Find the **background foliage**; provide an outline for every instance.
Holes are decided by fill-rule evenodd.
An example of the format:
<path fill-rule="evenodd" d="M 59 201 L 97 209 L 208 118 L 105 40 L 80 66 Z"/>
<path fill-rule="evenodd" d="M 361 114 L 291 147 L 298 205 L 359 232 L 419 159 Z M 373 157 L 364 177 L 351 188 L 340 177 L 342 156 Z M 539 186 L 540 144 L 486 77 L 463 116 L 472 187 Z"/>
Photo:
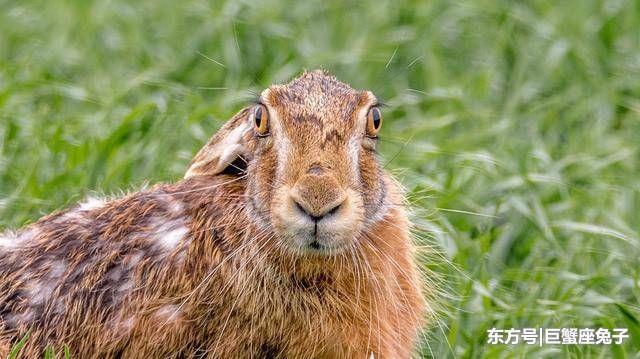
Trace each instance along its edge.
<path fill-rule="evenodd" d="M 304 69 L 324 67 L 355 87 L 373 89 L 386 103 L 382 158 L 410 190 L 419 242 L 435 246 L 437 252 L 425 258 L 423 264 L 438 273 L 444 293 L 440 321 L 426 333 L 422 353 L 425 357 L 495 358 L 500 357 L 638 357 L 640 349 L 640 262 L 640 3 L 633 0 L 436 1 L 255 1 L 88 1 L 0 0 L 0 228 L 18 227 L 82 198 L 88 191 L 115 194 L 154 182 L 179 180 L 192 154 L 255 93 L 272 83 L 287 81 Z M 493 327 L 628 327 L 632 336 L 623 346 L 487 346 L 486 329 Z"/>

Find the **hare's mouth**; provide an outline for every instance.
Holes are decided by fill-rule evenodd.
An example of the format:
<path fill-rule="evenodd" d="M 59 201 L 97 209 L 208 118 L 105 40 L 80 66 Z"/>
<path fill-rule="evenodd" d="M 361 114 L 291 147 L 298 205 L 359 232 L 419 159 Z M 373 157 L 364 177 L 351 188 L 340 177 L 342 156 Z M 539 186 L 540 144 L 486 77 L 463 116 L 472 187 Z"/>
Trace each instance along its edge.
<path fill-rule="evenodd" d="M 296 247 L 297 250 L 306 253 L 325 254 L 329 254 L 341 252 L 346 246 L 344 245 L 329 245 L 326 240 L 324 240 L 321 238 L 311 238 L 313 239 L 299 241 L 298 245 Z"/>

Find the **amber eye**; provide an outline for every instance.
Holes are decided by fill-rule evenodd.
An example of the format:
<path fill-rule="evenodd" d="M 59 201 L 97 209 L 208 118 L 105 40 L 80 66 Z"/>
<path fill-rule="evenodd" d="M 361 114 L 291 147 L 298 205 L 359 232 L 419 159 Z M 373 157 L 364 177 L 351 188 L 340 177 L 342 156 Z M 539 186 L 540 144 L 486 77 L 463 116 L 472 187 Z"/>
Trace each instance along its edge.
<path fill-rule="evenodd" d="M 367 136 L 376 138 L 382 123 L 382 119 L 380 111 L 377 107 L 374 107 L 369 110 L 367 117 L 367 123 L 366 132 Z"/>
<path fill-rule="evenodd" d="M 259 136 L 265 136 L 269 134 L 269 113 L 264 105 L 258 105 L 254 111 L 254 126 L 255 130 Z"/>

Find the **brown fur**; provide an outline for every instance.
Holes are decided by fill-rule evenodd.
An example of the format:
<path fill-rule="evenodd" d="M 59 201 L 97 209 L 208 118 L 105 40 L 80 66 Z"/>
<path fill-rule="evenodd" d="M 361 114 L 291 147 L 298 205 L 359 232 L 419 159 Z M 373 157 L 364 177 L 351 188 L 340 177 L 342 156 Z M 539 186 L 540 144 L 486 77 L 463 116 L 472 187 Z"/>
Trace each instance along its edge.
<path fill-rule="evenodd" d="M 185 179 L 175 184 L 161 185 L 104 203 L 90 203 L 48 216 L 0 243 L 0 317 L 6 328 L 0 332 L 0 354 L 5 356 L 9 345 L 32 329 L 22 357 L 37 357 L 46 346 L 69 347 L 74 357 L 349 358 L 410 358 L 423 322 L 424 303 L 419 278 L 412 260 L 413 250 L 401 192 L 376 160 L 375 139 L 364 136 L 366 110 L 377 101 L 370 92 L 354 90 L 321 71 L 306 73 L 288 85 L 271 86 L 260 99 L 269 110 L 270 136 L 257 137 L 252 128 L 252 106 L 244 109 L 231 119 L 195 157 Z M 228 172 L 230 165 L 247 163 L 238 173 Z"/>

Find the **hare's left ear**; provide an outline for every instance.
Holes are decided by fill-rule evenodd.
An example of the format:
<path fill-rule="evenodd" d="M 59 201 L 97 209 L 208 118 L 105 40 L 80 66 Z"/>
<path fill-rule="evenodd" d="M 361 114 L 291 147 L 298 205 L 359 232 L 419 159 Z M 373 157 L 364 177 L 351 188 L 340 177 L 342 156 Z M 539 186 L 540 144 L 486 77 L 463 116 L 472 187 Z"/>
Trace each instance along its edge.
<path fill-rule="evenodd" d="M 248 152 L 246 146 L 246 138 L 247 134 L 251 129 L 248 122 L 249 109 L 245 108 L 228 121 L 197 154 L 192 161 L 185 175 L 185 178 L 201 175 L 215 175 L 225 172 L 238 175 L 243 173 L 246 169 L 246 163 L 248 159 Z"/>

